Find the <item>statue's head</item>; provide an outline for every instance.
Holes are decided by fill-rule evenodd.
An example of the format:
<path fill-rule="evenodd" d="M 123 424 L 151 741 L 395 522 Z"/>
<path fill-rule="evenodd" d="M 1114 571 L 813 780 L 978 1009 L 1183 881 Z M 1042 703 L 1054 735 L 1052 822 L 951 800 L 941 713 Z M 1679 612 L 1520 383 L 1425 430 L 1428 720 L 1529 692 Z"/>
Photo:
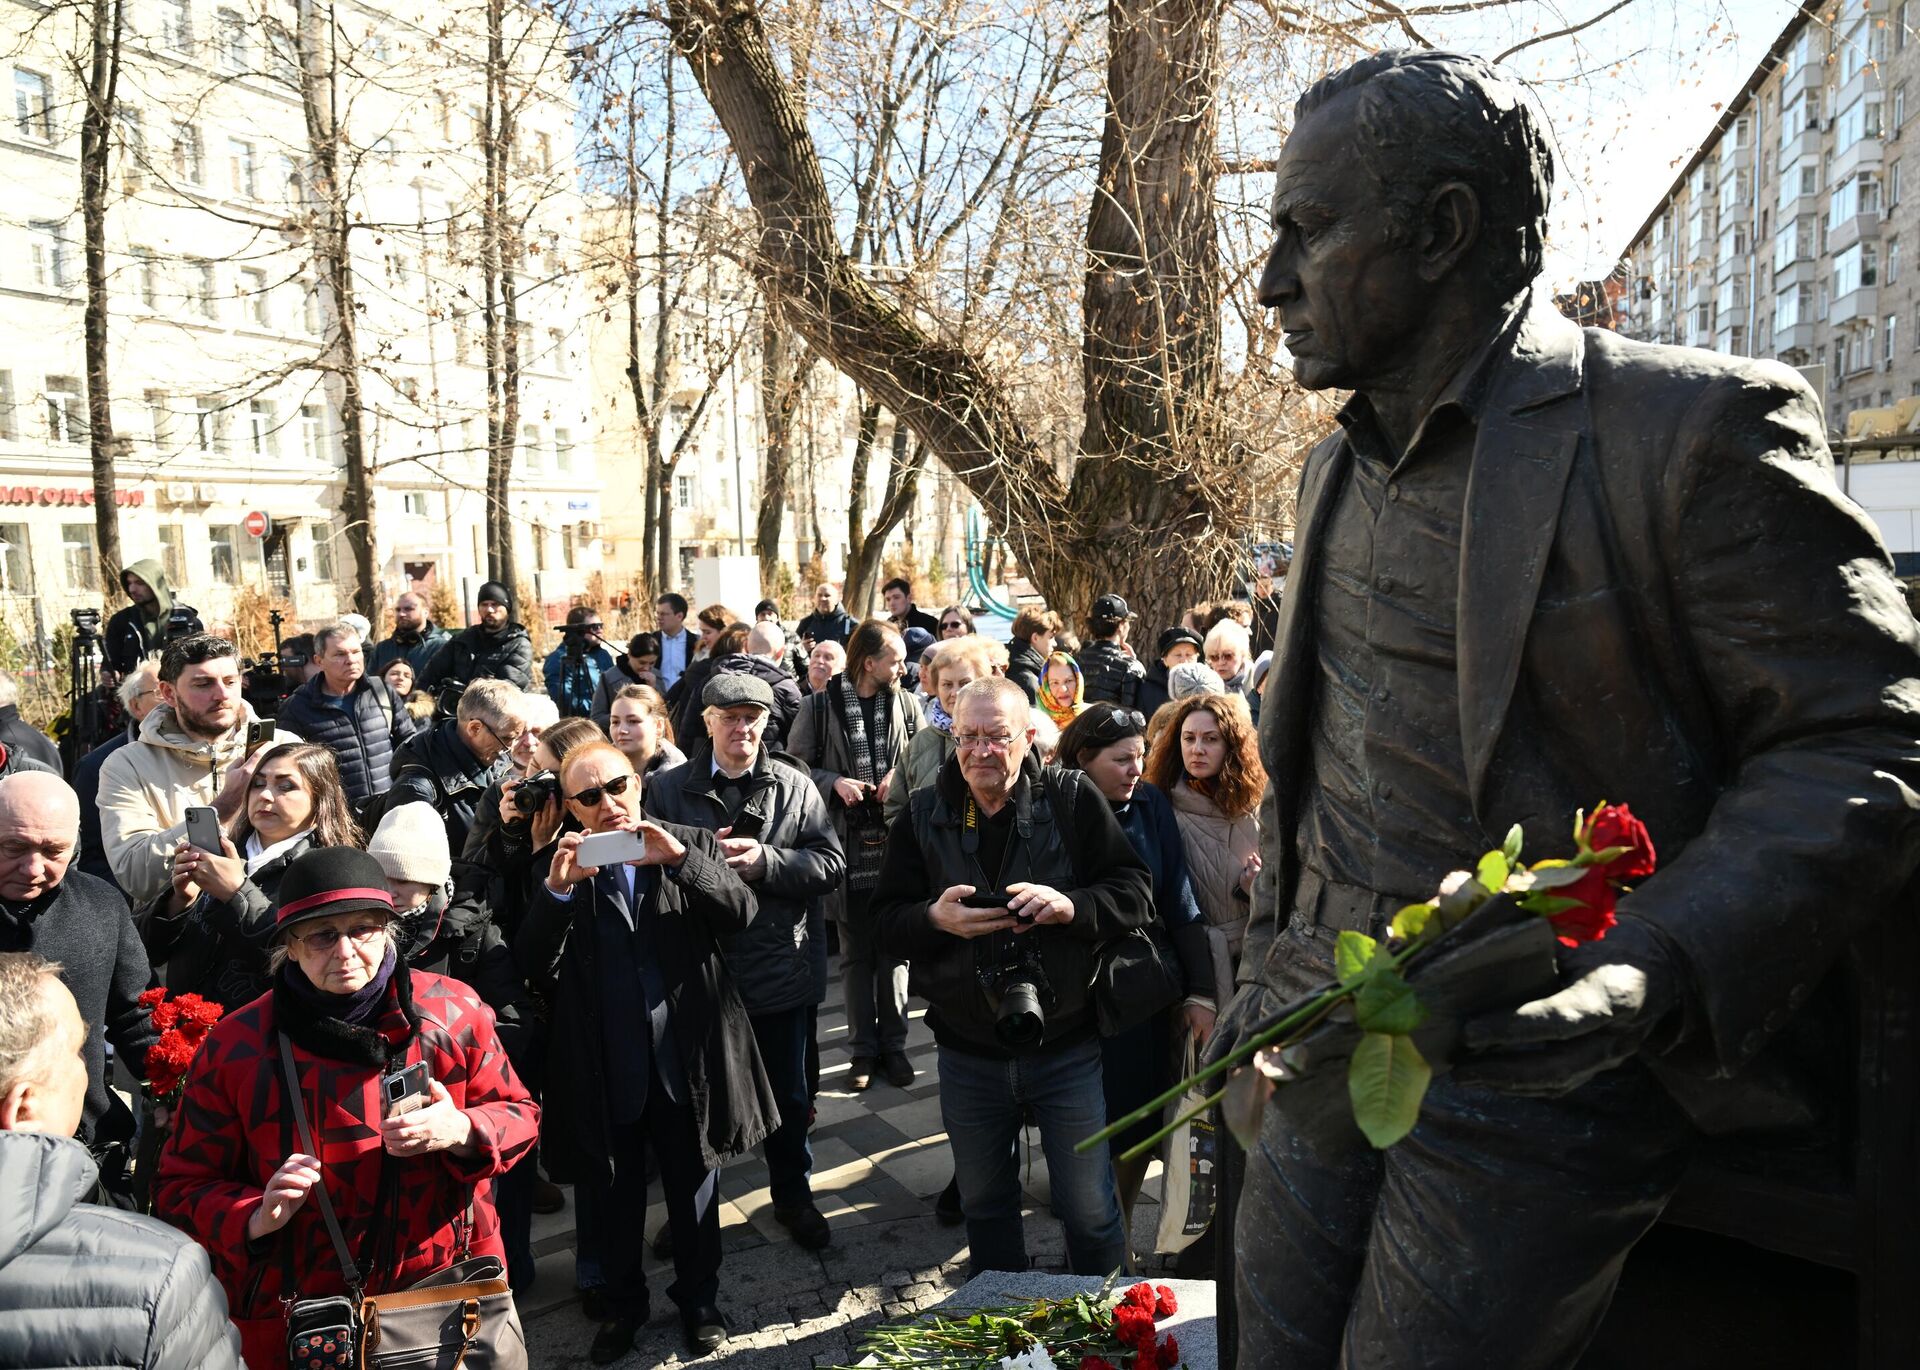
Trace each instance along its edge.
<path fill-rule="evenodd" d="M 1406 369 L 1432 340 L 1437 316 L 1483 315 L 1518 295 L 1540 272 L 1554 166 L 1544 130 L 1520 88 L 1480 58 L 1442 52 L 1404 51 L 1371 56 L 1311 86 L 1297 103 L 1294 126 L 1280 156 L 1271 220 L 1275 238 L 1260 284 L 1261 303 L 1278 311 L 1299 381 L 1310 388 L 1368 388 Z"/>

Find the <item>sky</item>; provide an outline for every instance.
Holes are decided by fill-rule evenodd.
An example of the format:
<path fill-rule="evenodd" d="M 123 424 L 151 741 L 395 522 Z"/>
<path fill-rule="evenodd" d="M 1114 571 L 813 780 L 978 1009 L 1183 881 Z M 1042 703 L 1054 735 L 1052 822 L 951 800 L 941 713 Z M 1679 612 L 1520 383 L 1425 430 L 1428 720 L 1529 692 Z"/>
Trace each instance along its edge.
<path fill-rule="evenodd" d="M 1630 0 L 1619 12 L 1575 36 L 1542 43 L 1510 57 L 1507 67 L 1531 82 L 1552 124 L 1560 153 L 1547 270 L 1556 286 L 1605 274 L 1797 9 L 1793 0 Z M 1535 34 L 1552 32 L 1606 11 L 1616 0 L 1570 0 L 1568 5 L 1523 0 L 1518 4 L 1464 16 L 1416 21 L 1429 41 L 1491 57 Z"/>

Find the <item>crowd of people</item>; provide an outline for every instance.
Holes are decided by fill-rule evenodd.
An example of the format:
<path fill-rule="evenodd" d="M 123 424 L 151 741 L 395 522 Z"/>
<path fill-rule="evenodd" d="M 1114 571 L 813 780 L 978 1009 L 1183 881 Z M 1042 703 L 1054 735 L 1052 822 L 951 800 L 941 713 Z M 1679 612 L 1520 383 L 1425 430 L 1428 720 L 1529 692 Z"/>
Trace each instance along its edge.
<path fill-rule="evenodd" d="M 128 724 L 62 776 L 0 681 L 0 744 L 20 760 L 0 777 L 0 1208 L 30 1215 L 0 1236 L 0 1304 L 51 1320 L 79 1306 L 49 1268 L 93 1250 L 128 1262 L 98 1303 L 145 1308 L 148 1346 L 195 1346 L 193 1365 L 285 1365 L 289 1299 L 408 1290 L 471 1258 L 492 1258 L 515 1291 L 533 1282 L 532 1217 L 575 1199 L 578 1289 L 597 1330 L 594 1363 L 622 1357 L 653 1310 L 641 1257 L 649 1184 L 657 1176 L 670 1220 L 653 1241 L 675 1268 L 667 1290 L 694 1355 L 724 1343 L 718 1191 L 726 1163 L 757 1147 L 765 1157 L 775 1218 L 804 1250 L 834 1241 L 811 1187 L 811 1129 L 821 1079 L 818 1019 L 836 952 L 853 1091 L 913 1083 L 908 1000 L 926 1002 L 955 1174 L 938 1212 L 965 1231 L 973 1270 L 1026 1268 L 1016 1147 L 1023 1124 L 1038 1126 L 1073 1271 L 1098 1275 L 1136 1263 L 1127 1232 L 1145 1169 L 1074 1145 L 1170 1083 L 1185 1046 L 1206 1043 L 1245 935 L 1264 777 L 1253 738 L 1273 606 L 1233 602 L 1193 610 L 1141 658 L 1124 598 L 1100 595 L 1078 640 L 1057 612 L 1021 611 L 1005 644 L 981 633 L 965 605 L 925 613 L 899 579 L 882 587 L 887 614 L 858 622 L 825 584 L 791 631 L 768 600 L 746 617 L 667 593 L 621 650 L 593 605 L 574 606 L 542 663 L 503 586 L 481 586 L 469 628 L 432 624 L 422 595 L 401 596 L 386 638 L 352 615 L 311 631 L 310 668 L 268 719 L 246 700 L 235 644 L 214 632 L 163 630 L 178 608 L 156 567 L 140 564 L 109 672 Z M 178 1093 L 148 1091 L 161 988 L 208 1022 Z M 1172 947 L 1179 982 L 1113 987 L 1108 957 L 1141 935 Z"/>

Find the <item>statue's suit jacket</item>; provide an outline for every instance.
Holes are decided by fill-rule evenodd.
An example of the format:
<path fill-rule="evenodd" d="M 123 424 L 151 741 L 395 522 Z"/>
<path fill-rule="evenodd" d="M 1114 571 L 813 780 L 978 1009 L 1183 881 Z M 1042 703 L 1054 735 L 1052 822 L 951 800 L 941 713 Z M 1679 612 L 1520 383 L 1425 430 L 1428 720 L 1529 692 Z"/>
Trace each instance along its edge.
<path fill-rule="evenodd" d="M 1534 308 L 1493 366 L 1465 499 L 1457 613 L 1460 726 L 1474 812 L 1492 848 L 1517 821 L 1532 859 L 1570 854 L 1573 813 L 1601 801 L 1626 802 L 1650 827 L 1661 865 L 1620 907 L 1660 928 L 1685 960 L 1687 1039 L 1659 1065 L 1681 1105 L 1696 1104 L 1685 1081 L 1740 1071 L 1812 996 L 1825 971 L 1906 881 L 1920 859 L 1920 638 L 1875 526 L 1836 486 L 1817 400 L 1795 373 L 1777 364 L 1636 343 Z M 1297 553 L 1276 636 L 1277 669 L 1261 718 L 1262 755 L 1272 780 L 1262 824 L 1269 846 L 1239 980 L 1271 983 L 1269 958 L 1299 875 L 1294 847 L 1315 689 L 1314 604 L 1324 529 L 1352 458 L 1339 432 L 1310 453 L 1299 489 Z"/>

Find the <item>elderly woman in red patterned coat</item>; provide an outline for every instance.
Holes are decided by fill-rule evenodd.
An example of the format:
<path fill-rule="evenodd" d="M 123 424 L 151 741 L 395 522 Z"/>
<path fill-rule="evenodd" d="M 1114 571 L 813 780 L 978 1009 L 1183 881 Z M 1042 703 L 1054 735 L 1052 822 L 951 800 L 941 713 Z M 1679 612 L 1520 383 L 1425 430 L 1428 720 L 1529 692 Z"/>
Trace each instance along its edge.
<path fill-rule="evenodd" d="M 283 1299 L 344 1292 L 346 1283 L 313 1191 L 323 1184 L 370 1294 L 408 1288 L 467 1254 L 504 1256 L 488 1180 L 507 1171 L 537 1139 L 538 1111 L 500 1046 L 491 1012 L 466 984 L 399 965 L 389 929 L 394 909 L 375 858 L 354 849 L 321 847 L 291 864 L 279 886 L 272 989 L 217 1024 L 192 1067 L 158 1174 L 157 1212 L 206 1246 L 226 1292 L 251 1370 L 281 1370 L 287 1363 Z M 381 1078 L 423 1061 L 431 1078 L 426 1102 L 387 1117 Z M 281 1060 L 280 1036 L 287 1037 L 317 1157 L 301 1142 Z"/>

